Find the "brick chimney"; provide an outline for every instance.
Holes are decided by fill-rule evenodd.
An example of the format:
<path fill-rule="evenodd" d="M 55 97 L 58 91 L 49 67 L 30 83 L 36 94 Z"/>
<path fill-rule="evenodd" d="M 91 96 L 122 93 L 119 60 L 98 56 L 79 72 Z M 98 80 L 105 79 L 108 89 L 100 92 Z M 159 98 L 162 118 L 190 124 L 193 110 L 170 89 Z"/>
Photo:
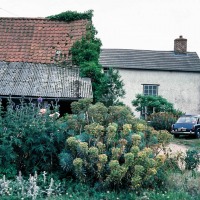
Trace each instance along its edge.
<path fill-rule="evenodd" d="M 180 37 L 174 40 L 174 50 L 175 54 L 187 54 L 187 39 L 185 39 L 181 36 L 178 36 Z"/>

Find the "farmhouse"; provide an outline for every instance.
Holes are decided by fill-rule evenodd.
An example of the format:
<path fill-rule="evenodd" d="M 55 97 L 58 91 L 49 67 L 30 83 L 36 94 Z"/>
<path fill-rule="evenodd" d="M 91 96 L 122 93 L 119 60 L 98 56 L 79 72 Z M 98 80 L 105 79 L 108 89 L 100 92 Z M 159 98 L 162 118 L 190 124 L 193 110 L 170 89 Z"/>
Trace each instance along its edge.
<path fill-rule="evenodd" d="M 82 98 L 92 98 L 92 93 L 91 80 L 88 78 L 79 78 L 79 69 L 71 64 L 71 57 L 69 51 L 75 41 L 80 40 L 86 33 L 89 22 L 87 19 L 77 20 L 68 22 L 60 21 L 56 21 L 44 18 L 0 18 L 0 97 L 4 102 L 9 97 L 16 101 L 22 98 L 29 101 L 36 101 L 39 96 L 43 97 L 44 104 L 48 105 L 50 101 L 55 101 L 55 99 L 66 112 L 69 108 L 69 104 L 73 101 Z"/>
<path fill-rule="evenodd" d="M 175 108 L 187 113 L 200 113 L 200 61 L 196 52 L 187 52 L 187 40 L 181 36 L 174 40 L 174 51 L 161 51 L 143 50 L 121 49 L 102 49 L 100 57 L 100 62 L 105 70 L 111 67 L 118 70 L 125 85 L 126 95 L 123 101 L 124 103 L 132 108 L 136 116 L 140 116 L 141 113 L 136 112 L 131 103 L 137 94 L 152 95 L 160 95 L 167 99 L 169 102 L 173 103 Z"/>

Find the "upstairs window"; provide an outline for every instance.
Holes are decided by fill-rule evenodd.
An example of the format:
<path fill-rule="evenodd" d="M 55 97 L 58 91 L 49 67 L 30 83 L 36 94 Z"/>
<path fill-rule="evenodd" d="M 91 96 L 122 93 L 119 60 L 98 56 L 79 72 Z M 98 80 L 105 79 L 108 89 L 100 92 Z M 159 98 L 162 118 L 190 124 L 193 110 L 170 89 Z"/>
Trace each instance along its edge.
<path fill-rule="evenodd" d="M 146 95 L 150 95 L 157 96 L 158 94 L 158 86 L 160 85 L 152 84 L 143 84 L 143 94 Z"/>

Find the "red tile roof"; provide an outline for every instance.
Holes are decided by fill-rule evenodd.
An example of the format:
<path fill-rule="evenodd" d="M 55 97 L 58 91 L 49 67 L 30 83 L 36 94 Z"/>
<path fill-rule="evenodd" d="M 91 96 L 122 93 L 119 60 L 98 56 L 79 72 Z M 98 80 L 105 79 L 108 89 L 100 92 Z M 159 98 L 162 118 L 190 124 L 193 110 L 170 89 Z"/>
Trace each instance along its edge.
<path fill-rule="evenodd" d="M 75 41 L 81 39 L 86 33 L 86 26 L 89 22 L 86 20 L 79 20 L 70 22 L 66 22 L 52 21 L 48 19 L 42 18 L 0 18 L 0 61 L 17 62 L 22 62 L 45 63 L 55 63 L 55 60 L 69 60 L 69 50 L 72 46 Z"/>

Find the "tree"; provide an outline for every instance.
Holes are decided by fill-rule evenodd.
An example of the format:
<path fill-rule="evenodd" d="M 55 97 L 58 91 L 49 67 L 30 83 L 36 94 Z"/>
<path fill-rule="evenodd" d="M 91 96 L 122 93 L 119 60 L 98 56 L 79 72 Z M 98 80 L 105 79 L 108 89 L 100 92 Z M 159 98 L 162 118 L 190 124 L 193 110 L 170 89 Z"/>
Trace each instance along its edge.
<path fill-rule="evenodd" d="M 119 101 L 120 96 L 122 98 L 123 98 L 125 94 L 125 90 L 123 88 L 124 84 L 122 80 L 118 70 L 114 70 L 113 68 L 109 68 L 109 69 L 104 75 L 104 82 L 103 86 L 104 86 L 102 89 L 103 93 L 101 98 L 101 102 L 103 102 L 106 106 L 117 105 L 122 105 L 123 103 Z"/>
<path fill-rule="evenodd" d="M 104 73 L 102 66 L 99 63 L 99 58 L 102 44 L 100 39 L 96 37 L 97 32 L 95 28 L 92 23 L 93 11 L 89 9 L 89 11 L 82 13 L 75 12 L 71 11 L 64 12 L 56 15 L 47 17 L 49 20 L 67 21 L 67 22 L 77 20 L 83 19 L 87 19 L 88 23 L 86 29 L 86 33 L 81 39 L 76 41 L 71 48 L 69 52 L 69 56 L 71 56 L 72 65 L 80 67 L 80 77 L 86 77 L 91 78 L 92 85 L 93 91 L 93 96 L 94 102 L 102 102 L 107 105 L 111 105 L 115 104 L 119 102 L 118 98 L 124 96 L 125 92 L 123 89 L 123 83 L 117 71 L 115 71 L 112 69 L 109 70 L 108 73 Z M 59 63 L 64 67 L 67 63 Z"/>
<path fill-rule="evenodd" d="M 85 36 L 83 36 L 81 40 L 75 42 L 70 51 L 72 58 L 72 64 L 75 65 L 80 66 L 80 73 L 81 77 L 87 77 L 91 78 L 92 85 L 93 89 L 93 94 L 94 102 L 102 102 L 108 106 L 116 104 L 118 102 L 118 98 L 124 96 L 125 92 L 123 89 L 123 83 L 118 72 L 112 69 L 108 69 L 108 73 L 104 73 L 102 66 L 99 63 L 99 58 L 101 49 L 100 49 L 102 44 L 100 39 L 96 38 L 97 32 L 92 24 L 92 18 L 91 23 L 87 28 L 87 32 Z"/>
<path fill-rule="evenodd" d="M 132 105 L 136 107 L 136 110 L 148 115 L 149 115 L 154 112 L 176 112 L 176 111 L 173 106 L 173 104 L 169 102 L 164 98 L 162 96 L 158 96 L 144 95 L 138 94 L 137 96 L 136 94 L 136 99 L 132 101 Z"/>

